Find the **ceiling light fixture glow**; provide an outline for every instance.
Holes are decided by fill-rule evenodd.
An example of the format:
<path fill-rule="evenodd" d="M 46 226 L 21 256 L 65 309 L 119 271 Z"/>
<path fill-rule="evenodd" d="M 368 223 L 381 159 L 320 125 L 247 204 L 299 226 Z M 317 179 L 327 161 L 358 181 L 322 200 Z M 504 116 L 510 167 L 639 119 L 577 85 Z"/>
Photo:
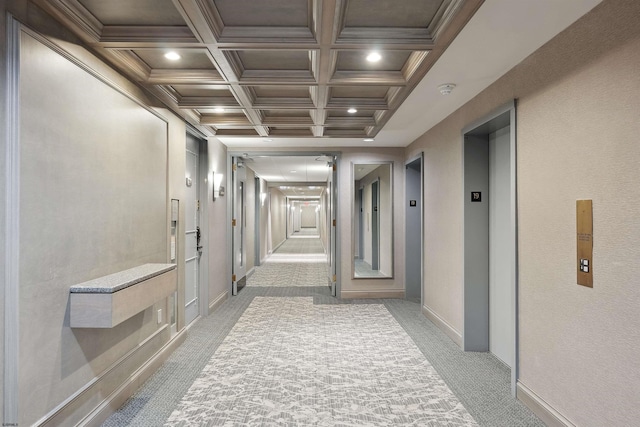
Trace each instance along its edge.
<path fill-rule="evenodd" d="M 352 107 L 348 109 L 347 112 L 351 114 L 357 113 L 357 109 Z"/>
<path fill-rule="evenodd" d="M 372 142 L 375 140 L 372 138 L 367 138 L 362 141 L 366 142 Z"/>
<path fill-rule="evenodd" d="M 382 57 L 381 56 L 378 52 L 372 52 L 368 54 L 366 58 L 368 62 L 376 62 L 380 61 Z"/>
<path fill-rule="evenodd" d="M 181 56 L 177 53 L 173 51 L 169 52 L 168 52 L 163 56 L 167 59 L 174 61 L 181 59 Z"/>
<path fill-rule="evenodd" d="M 217 107 L 212 110 L 216 113 L 224 113 L 225 111 L 226 110 L 222 107 Z"/>

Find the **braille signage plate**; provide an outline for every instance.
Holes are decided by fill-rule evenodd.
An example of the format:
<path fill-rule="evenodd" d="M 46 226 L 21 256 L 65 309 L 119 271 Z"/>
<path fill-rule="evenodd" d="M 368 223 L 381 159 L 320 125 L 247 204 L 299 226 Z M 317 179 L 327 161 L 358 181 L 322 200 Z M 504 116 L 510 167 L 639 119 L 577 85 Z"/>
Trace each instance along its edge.
<path fill-rule="evenodd" d="M 593 227 L 592 204 L 592 200 L 577 200 L 576 205 L 577 248 L 577 284 L 588 287 L 593 287 Z"/>
<path fill-rule="evenodd" d="M 481 192 L 471 192 L 471 202 L 481 202 L 482 196 L 481 197 Z"/>

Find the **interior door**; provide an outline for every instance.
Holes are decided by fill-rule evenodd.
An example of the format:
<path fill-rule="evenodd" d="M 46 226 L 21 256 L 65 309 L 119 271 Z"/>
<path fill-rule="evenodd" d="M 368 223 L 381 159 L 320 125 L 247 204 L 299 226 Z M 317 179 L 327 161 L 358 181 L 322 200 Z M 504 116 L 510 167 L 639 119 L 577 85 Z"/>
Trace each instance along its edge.
<path fill-rule="evenodd" d="M 232 291 L 234 296 L 246 284 L 246 207 L 245 182 L 246 172 L 241 159 L 233 157 L 232 171 L 233 187 L 233 209 L 232 216 L 233 238 L 233 266 L 232 277 L 233 287 Z"/>
<path fill-rule="evenodd" d="M 199 218 L 198 186 L 199 181 L 198 176 L 198 166 L 199 162 L 198 153 L 199 149 L 197 141 L 191 138 L 187 138 L 186 162 L 185 221 L 185 324 L 188 325 L 199 315 L 199 306 L 198 302 L 199 290 L 199 252 L 198 250 L 200 237 Z"/>

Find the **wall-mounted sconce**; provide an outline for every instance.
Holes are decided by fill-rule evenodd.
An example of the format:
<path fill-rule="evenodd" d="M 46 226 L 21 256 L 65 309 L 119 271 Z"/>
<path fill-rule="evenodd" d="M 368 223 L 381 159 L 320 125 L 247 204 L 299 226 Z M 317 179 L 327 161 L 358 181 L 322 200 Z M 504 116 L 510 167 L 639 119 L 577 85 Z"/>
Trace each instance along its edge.
<path fill-rule="evenodd" d="M 217 174 L 216 176 L 215 172 L 211 172 L 211 176 L 212 176 L 211 180 L 213 184 L 212 199 L 214 201 L 215 201 L 217 197 L 221 197 L 224 196 L 225 188 L 221 184 L 223 176 L 222 174 Z"/>

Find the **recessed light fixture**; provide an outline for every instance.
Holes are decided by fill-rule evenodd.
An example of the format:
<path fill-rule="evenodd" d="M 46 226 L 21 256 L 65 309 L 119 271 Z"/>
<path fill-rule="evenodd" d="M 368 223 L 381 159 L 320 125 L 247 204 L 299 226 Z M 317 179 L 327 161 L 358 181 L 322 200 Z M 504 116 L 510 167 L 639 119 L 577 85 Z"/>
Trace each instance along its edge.
<path fill-rule="evenodd" d="M 268 142 L 272 142 L 273 140 L 274 139 L 266 138 L 268 139 L 264 139 L 264 141 Z"/>
<path fill-rule="evenodd" d="M 177 52 L 171 51 L 166 53 L 165 53 L 164 57 L 167 59 L 174 61 L 181 59 L 181 57 Z"/>
<path fill-rule="evenodd" d="M 290 173 L 295 173 L 298 171 L 294 170 L 290 170 Z"/>
<path fill-rule="evenodd" d="M 451 83 L 448 83 L 438 86 L 438 89 L 442 95 L 449 95 L 456 86 L 455 84 Z"/>
<path fill-rule="evenodd" d="M 376 62 L 380 61 L 382 57 L 381 56 L 378 52 L 372 52 L 368 54 L 366 58 L 368 62 Z"/>
<path fill-rule="evenodd" d="M 348 109 L 347 112 L 351 114 L 357 113 L 357 109 L 352 107 Z"/>
<path fill-rule="evenodd" d="M 224 113 L 225 111 L 226 110 L 222 107 L 215 107 L 213 111 L 216 113 Z"/>
<path fill-rule="evenodd" d="M 362 141 L 366 142 L 372 142 L 375 140 L 372 138 L 367 138 Z"/>

